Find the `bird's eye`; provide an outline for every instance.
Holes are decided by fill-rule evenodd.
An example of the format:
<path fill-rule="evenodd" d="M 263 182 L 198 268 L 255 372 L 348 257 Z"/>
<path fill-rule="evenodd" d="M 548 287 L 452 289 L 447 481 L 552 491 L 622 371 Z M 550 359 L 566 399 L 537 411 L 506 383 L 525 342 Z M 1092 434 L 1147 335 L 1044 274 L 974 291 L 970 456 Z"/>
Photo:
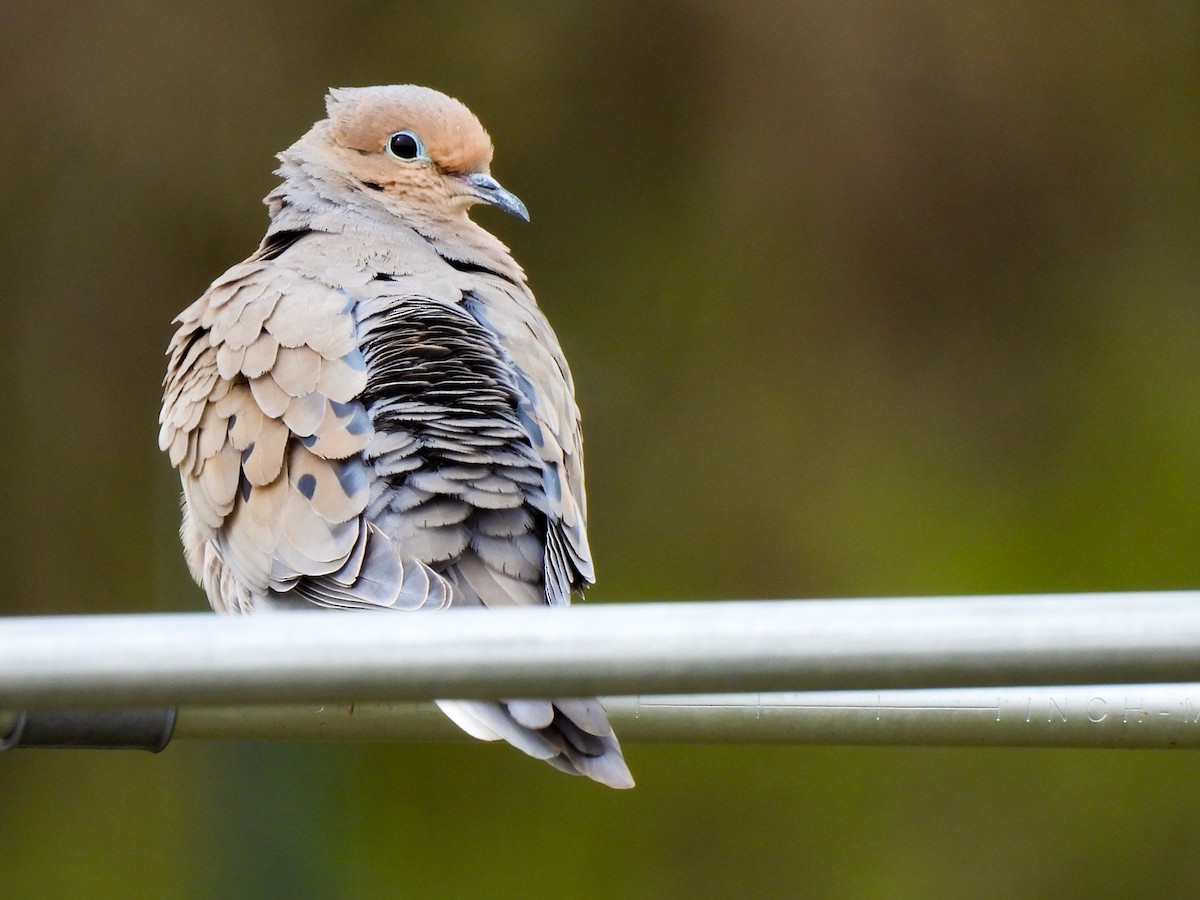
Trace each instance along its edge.
<path fill-rule="evenodd" d="M 399 159 L 407 161 L 415 160 L 426 156 L 424 145 L 416 135 L 408 130 L 401 130 L 391 135 L 388 141 L 387 148 L 388 153 Z"/>

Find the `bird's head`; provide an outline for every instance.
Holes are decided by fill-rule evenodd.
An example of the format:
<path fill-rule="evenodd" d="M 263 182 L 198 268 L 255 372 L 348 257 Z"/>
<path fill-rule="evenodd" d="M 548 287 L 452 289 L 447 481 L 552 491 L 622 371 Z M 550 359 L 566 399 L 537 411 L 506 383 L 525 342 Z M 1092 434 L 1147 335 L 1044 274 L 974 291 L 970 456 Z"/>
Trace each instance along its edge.
<path fill-rule="evenodd" d="M 315 151 L 324 167 L 334 170 L 352 190 L 362 190 L 399 214 L 415 209 L 463 213 L 477 202 L 493 205 L 527 221 L 529 215 L 523 203 L 490 175 L 492 141 L 476 117 L 461 102 L 434 90 L 412 84 L 374 87 L 331 89 L 326 99 L 328 117 L 281 157 L 285 162 L 300 148 L 302 165 Z"/>

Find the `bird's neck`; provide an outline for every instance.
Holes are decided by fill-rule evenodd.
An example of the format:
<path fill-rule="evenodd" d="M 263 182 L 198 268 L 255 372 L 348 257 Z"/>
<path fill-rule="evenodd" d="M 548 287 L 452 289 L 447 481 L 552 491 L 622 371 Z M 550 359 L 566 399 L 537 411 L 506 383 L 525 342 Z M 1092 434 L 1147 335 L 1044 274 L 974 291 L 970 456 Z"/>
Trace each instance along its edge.
<path fill-rule="evenodd" d="M 500 240 L 472 220 L 462 210 L 448 210 L 442 213 L 417 208 L 402 218 L 354 189 L 318 178 L 303 169 L 286 165 L 279 170 L 284 180 L 265 198 L 272 220 L 267 236 L 286 231 L 305 230 L 344 235 L 352 239 L 379 246 L 411 247 L 415 240 L 426 244 L 441 257 L 452 263 L 495 272 L 512 282 L 525 285 L 525 273 Z"/>

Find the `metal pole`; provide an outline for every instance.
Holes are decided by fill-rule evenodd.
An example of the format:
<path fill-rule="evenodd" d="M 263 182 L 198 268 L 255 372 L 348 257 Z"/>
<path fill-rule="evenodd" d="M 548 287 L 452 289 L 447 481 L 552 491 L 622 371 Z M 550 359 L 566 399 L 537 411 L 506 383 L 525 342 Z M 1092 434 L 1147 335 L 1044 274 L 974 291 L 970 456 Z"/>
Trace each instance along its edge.
<path fill-rule="evenodd" d="M 1152 684 L 950 689 L 610 697 L 603 700 L 623 742 L 696 743 L 1121 748 L 1200 748 L 1200 684 Z M 190 707 L 177 710 L 126 710 L 20 715 L 0 712 L 0 747 L 80 747 L 161 750 L 171 739 L 439 742 L 470 740 L 430 702 L 397 702 L 301 704 L 241 707 Z"/>
<path fill-rule="evenodd" d="M 958 687 L 1015 684 L 1068 684 L 1200 681 L 1200 592 L 1039 596 L 599 605 L 547 609 L 457 610 L 435 614 L 290 613 L 228 618 L 202 614 L 0 619 L 0 709 L 221 705 L 478 697 L 549 696 Z"/>
<path fill-rule="evenodd" d="M 1200 683 L 951 689 L 609 697 L 603 700 L 622 742 L 695 743 L 1141 748 L 1200 748 Z M 345 741 L 446 741 L 471 740 L 428 702 L 285 705 L 257 707 L 195 707 L 177 711 L 175 737 L 179 739 L 279 739 Z"/>

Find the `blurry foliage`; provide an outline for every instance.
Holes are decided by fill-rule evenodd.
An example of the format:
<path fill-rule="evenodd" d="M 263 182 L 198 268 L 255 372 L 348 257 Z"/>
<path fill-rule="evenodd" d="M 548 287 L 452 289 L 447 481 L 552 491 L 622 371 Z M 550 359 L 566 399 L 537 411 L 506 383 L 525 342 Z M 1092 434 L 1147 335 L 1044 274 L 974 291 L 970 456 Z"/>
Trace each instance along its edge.
<path fill-rule="evenodd" d="M 204 608 L 177 549 L 176 481 L 154 439 L 168 320 L 261 237 L 273 157 L 320 115 L 326 86 L 411 81 L 433 85 L 469 103 L 497 140 L 496 174 L 530 205 L 532 226 L 478 212 L 514 248 L 572 360 L 586 421 L 593 544 L 603 600 L 876 595 L 1194 587 L 1200 580 L 1200 365 L 1200 7 L 1193 3 L 521 3 L 9 3 L 0 13 L 0 187 L 2 374 L 5 614 Z M 1010 897 L 1191 896 L 1185 863 L 1200 834 L 1191 754 L 770 748 L 628 748 L 639 786 L 630 796 L 607 793 L 495 747 L 190 746 L 158 756 L 32 753 L 0 757 L 4 887 L 16 896 L 548 896 Z"/>

